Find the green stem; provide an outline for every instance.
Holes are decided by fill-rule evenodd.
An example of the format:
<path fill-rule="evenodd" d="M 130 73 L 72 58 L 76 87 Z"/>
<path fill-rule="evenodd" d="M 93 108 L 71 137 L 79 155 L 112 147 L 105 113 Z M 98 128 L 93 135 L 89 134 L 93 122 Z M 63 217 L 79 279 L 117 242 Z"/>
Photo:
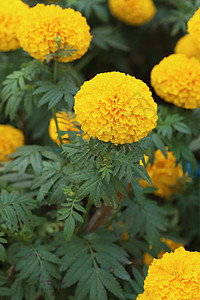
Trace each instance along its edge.
<path fill-rule="evenodd" d="M 120 204 L 117 209 L 116 209 L 111 217 L 106 223 L 106 227 L 109 227 L 113 222 L 117 216 L 121 209 L 121 208 Z"/>
<path fill-rule="evenodd" d="M 54 61 L 54 65 L 53 76 L 53 82 L 56 83 L 57 77 L 57 72 L 58 62 L 57 55 Z"/>
<path fill-rule="evenodd" d="M 85 225 L 85 222 L 87 218 L 90 211 L 92 205 L 91 201 L 88 200 L 86 207 L 86 210 L 83 216 L 83 221 L 84 219 L 83 223 L 81 223 L 78 227 L 76 232 L 78 236 L 80 234 L 82 230 Z"/>

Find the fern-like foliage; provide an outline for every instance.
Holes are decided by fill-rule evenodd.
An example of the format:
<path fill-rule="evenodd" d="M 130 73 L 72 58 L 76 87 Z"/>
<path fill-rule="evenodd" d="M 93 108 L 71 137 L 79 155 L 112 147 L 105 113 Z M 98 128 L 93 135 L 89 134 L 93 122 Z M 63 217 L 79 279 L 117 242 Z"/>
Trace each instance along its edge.
<path fill-rule="evenodd" d="M 33 223 L 33 219 L 32 215 L 31 210 L 37 207 L 34 201 L 31 199 L 21 195 L 16 192 L 13 192 L 9 193 L 5 190 L 2 190 L 0 196 L 0 223 L 2 223 L 6 225 L 7 226 L 11 226 L 13 227 L 15 231 L 19 231 L 23 226 L 24 225 L 28 227 L 29 227 L 34 224 Z"/>
<path fill-rule="evenodd" d="M 96 139 L 90 139 L 89 143 L 80 137 L 79 136 L 77 142 L 71 145 L 69 144 L 64 144 L 62 148 L 73 165 L 74 169 L 69 176 L 69 180 L 80 182 L 80 187 L 78 191 L 78 196 L 83 198 L 89 195 L 90 201 L 99 207 L 101 198 L 110 205 L 115 207 L 118 205 L 117 200 L 117 191 L 119 191 L 123 194 L 126 193 L 126 186 L 122 183 L 125 178 L 131 183 L 134 191 L 137 196 L 141 196 L 142 190 L 137 179 L 143 179 L 150 183 L 152 182 L 145 168 L 139 163 L 143 158 L 143 152 L 147 149 L 145 143 L 141 142 L 128 145 L 115 146 L 110 143 L 105 143 Z"/>
<path fill-rule="evenodd" d="M 127 254 L 124 250 L 115 244 L 116 238 L 106 229 L 102 229 L 80 237 L 74 236 L 70 242 L 58 242 L 60 244 L 57 254 L 62 257 L 62 269 L 65 273 L 62 283 L 63 287 L 70 287 L 76 284 L 75 299 L 80 300 L 84 299 L 97 300 L 105 300 L 110 299 L 108 295 L 112 294 L 118 299 L 125 299 L 123 291 L 120 284 L 120 281 L 130 281 L 130 276 L 123 265 L 128 263 Z"/>
<path fill-rule="evenodd" d="M 76 198 L 75 193 L 70 190 L 69 188 L 65 188 L 65 194 L 67 195 L 65 203 L 61 204 L 62 208 L 57 211 L 59 215 L 57 220 L 65 220 L 64 225 L 64 232 L 65 238 L 68 242 L 70 240 L 73 234 L 75 229 L 76 221 L 79 222 L 83 223 L 84 219 L 81 214 L 86 212 L 85 208 L 81 205 L 80 204 L 80 200 Z"/>
<path fill-rule="evenodd" d="M 176 161 L 181 163 L 185 172 L 186 168 L 186 164 L 188 160 L 193 164 L 195 164 L 196 160 L 194 155 L 192 151 L 193 147 L 197 147 L 199 134 L 200 134 L 199 127 L 200 129 L 200 112 L 198 109 L 193 111 L 187 111 L 180 108 L 170 108 L 170 114 L 169 112 L 169 108 L 164 106 L 160 106 L 158 113 L 158 124 L 156 128 L 157 133 L 156 135 L 164 144 L 168 146 L 169 150 L 173 152 L 176 157 Z M 149 145 L 152 150 L 152 155 L 157 147 L 162 151 L 162 147 L 157 144 L 153 134 L 153 138 L 149 140 Z M 153 156 L 151 156 L 150 160 L 151 164 L 153 160 Z"/>
<path fill-rule="evenodd" d="M 34 244 L 30 244 L 26 246 L 21 246 L 17 254 L 18 260 L 16 266 L 16 270 L 19 271 L 19 275 L 18 279 L 21 281 L 25 279 L 30 283 L 39 284 L 39 288 L 46 299 L 51 300 L 55 299 L 55 295 L 54 288 L 57 285 L 56 280 L 59 280 L 61 278 L 60 273 L 58 267 L 60 263 L 59 258 L 51 251 L 54 250 L 52 246 L 44 245 L 43 246 L 39 240 Z"/>
<path fill-rule="evenodd" d="M 160 239 L 163 233 L 167 228 L 167 222 L 166 217 L 167 213 L 166 210 L 158 206 L 156 202 L 149 199 L 144 196 L 141 202 L 136 202 L 131 199 L 126 199 L 122 204 L 125 208 L 120 218 L 120 220 L 124 222 L 127 231 L 130 239 L 134 239 L 136 235 L 144 236 L 149 245 L 153 245 L 153 252 L 157 255 L 161 248 L 161 243 Z M 127 251 L 129 246 L 127 243 Z"/>
<path fill-rule="evenodd" d="M 33 101 L 37 99 L 32 95 L 33 90 L 32 83 L 37 77 L 41 72 L 48 73 L 48 69 L 38 60 L 33 60 L 23 66 L 22 66 L 21 70 L 15 71 L 11 74 L 7 76 L 5 81 L 3 83 L 3 88 L 1 93 L 2 101 L 1 105 L 6 104 L 5 113 L 7 117 L 8 115 L 12 121 L 15 117 L 17 112 L 22 102 L 26 113 L 30 114 L 31 113 Z"/>

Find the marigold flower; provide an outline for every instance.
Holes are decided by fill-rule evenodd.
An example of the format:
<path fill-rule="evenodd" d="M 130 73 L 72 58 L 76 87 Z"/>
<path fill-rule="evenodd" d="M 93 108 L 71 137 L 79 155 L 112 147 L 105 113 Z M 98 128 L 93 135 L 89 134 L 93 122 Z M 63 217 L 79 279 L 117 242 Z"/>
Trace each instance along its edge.
<path fill-rule="evenodd" d="M 24 145 L 25 139 L 23 132 L 21 130 L 17 129 L 12 126 L 8 125 L 4 125 L 0 124 L 0 161 L 6 161 L 11 159 L 6 157 L 16 151 L 16 148 L 20 147 Z"/>
<path fill-rule="evenodd" d="M 122 21 L 130 25 L 137 25 L 135 26 L 141 25 L 147 23 L 154 17 L 156 10 L 155 6 L 152 0 L 122 0 L 109 0 L 108 2 L 112 14 L 121 21 Z"/>
<path fill-rule="evenodd" d="M 174 51 L 177 54 L 185 54 L 188 58 L 195 57 L 198 59 L 200 59 L 200 50 L 189 34 L 186 35 L 180 38 L 176 44 Z"/>
<path fill-rule="evenodd" d="M 188 25 L 188 31 L 191 36 L 193 40 L 197 45 L 197 48 L 198 46 L 200 50 L 200 8 L 199 8 L 188 22 L 187 27 Z"/>
<path fill-rule="evenodd" d="M 162 98 L 166 101 L 174 104 L 174 105 L 188 109 L 194 109 L 200 106 L 200 62 L 195 58 L 189 58 L 182 54 L 173 54 L 167 57 L 166 57 L 157 65 L 152 69 L 151 74 L 151 83 L 156 93 Z"/>
<path fill-rule="evenodd" d="M 157 188 L 158 189 L 154 192 L 159 196 L 164 197 L 168 197 L 173 194 L 177 192 L 177 191 L 182 185 L 184 181 L 183 178 L 183 171 L 181 166 L 179 163 L 176 167 L 176 158 L 171 151 L 167 151 L 167 160 L 160 150 L 156 150 L 155 155 L 155 157 L 153 165 L 149 163 L 146 168 L 147 171 L 151 179 L 152 183 L 153 186 Z M 149 186 L 149 184 L 145 181 L 140 179 L 140 183 L 143 188 Z M 145 155 L 145 159 L 146 163 L 148 161 L 148 157 L 146 156 Z"/>
<path fill-rule="evenodd" d="M 17 38 L 17 34 L 16 30 L 18 27 L 21 20 L 25 13 L 29 8 L 29 6 L 24 3 L 20 0 L 12 0 L 12 4 L 7 0 L 1 0 L 0 7 L 1 7 L 0 12 L 0 25 L 1 23 L 0 30 L 0 51 L 6 51 L 15 50 L 19 48 L 21 47 Z"/>
<path fill-rule="evenodd" d="M 195 251 L 195 252 L 186 251 L 183 247 L 181 247 L 170 253 L 165 253 L 161 259 L 154 259 L 148 270 L 148 274 L 145 280 L 144 285 L 144 298 L 141 294 L 137 299 L 160 300 L 198 300 L 200 295 L 200 252 Z"/>
<path fill-rule="evenodd" d="M 83 131 L 94 138 L 97 138 L 106 142 L 110 141 L 115 144 L 120 144 L 136 142 L 146 136 L 156 126 L 157 120 L 157 105 L 154 101 L 151 93 L 147 85 L 134 77 L 118 72 L 99 73 L 92 79 L 86 82 L 82 85 L 80 90 L 75 97 L 75 104 L 74 109 L 77 116 L 77 119 L 81 125 Z"/>
<path fill-rule="evenodd" d="M 66 131 L 79 132 L 78 125 L 79 125 L 77 121 L 76 120 L 75 115 L 71 112 L 65 113 L 67 112 L 61 111 L 56 113 L 56 116 L 59 130 L 62 131 Z M 52 118 L 50 119 L 49 128 L 49 135 L 52 140 L 60 146 L 60 142 L 58 138 L 58 135 L 56 125 L 54 118 Z M 69 142 L 69 136 L 67 133 L 61 136 L 62 141 L 66 143 Z"/>
<path fill-rule="evenodd" d="M 176 242 L 168 239 L 162 238 L 161 237 L 161 241 L 167 245 L 170 249 L 171 250 L 173 251 L 182 246 L 184 245 L 180 243 L 178 243 Z M 148 253 L 144 253 L 144 260 L 143 260 L 146 265 L 148 266 L 152 263 L 154 258 Z M 158 255 L 157 257 L 159 258 L 163 258 L 162 257 L 165 252 L 164 250 L 161 250 Z M 153 246 L 149 246 L 150 250 L 152 247 Z"/>
<path fill-rule="evenodd" d="M 22 48 L 26 51 L 33 57 L 42 61 L 46 59 L 46 56 L 57 51 L 58 46 L 55 40 L 58 36 L 61 40 L 60 50 L 64 50 L 68 47 L 75 50 L 70 56 L 59 57 L 58 60 L 64 62 L 70 62 L 83 56 L 87 51 L 89 47 L 91 39 L 90 31 L 89 33 L 90 28 L 86 22 L 86 18 L 81 15 L 81 13 L 70 8 L 62 9 L 60 6 L 39 4 L 34 7 L 30 8 L 29 12 L 25 17 L 18 31 L 18 37 Z"/>

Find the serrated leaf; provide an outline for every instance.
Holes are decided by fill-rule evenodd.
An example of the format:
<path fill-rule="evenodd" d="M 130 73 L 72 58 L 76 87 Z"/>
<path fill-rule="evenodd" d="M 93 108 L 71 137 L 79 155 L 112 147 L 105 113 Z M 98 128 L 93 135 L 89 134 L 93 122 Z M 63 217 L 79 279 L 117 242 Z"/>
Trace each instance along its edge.
<path fill-rule="evenodd" d="M 152 139 L 156 147 L 161 150 L 161 151 L 167 160 L 167 152 L 165 146 L 163 142 L 158 135 L 154 134 L 152 135 Z"/>
<path fill-rule="evenodd" d="M 113 294 L 120 299 L 125 299 L 122 288 L 121 287 L 117 280 L 110 274 L 107 272 L 103 270 L 100 270 L 99 275 L 99 279 L 100 277 L 101 281 L 106 288 Z"/>
<path fill-rule="evenodd" d="M 75 221 L 73 217 L 71 216 L 67 218 L 64 225 L 64 234 L 67 241 L 69 241 L 71 238 L 75 229 Z"/>

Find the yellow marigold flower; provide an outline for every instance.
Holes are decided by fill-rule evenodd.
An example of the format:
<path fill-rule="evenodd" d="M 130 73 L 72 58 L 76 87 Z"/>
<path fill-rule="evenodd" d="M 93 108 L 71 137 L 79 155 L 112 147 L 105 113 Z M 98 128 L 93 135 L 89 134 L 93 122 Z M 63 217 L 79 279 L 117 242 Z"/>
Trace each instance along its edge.
<path fill-rule="evenodd" d="M 92 79 L 86 82 L 82 85 L 80 90 L 75 97 L 75 105 L 74 109 L 78 120 L 84 132 L 88 133 L 88 135 L 106 142 L 110 141 L 115 144 L 120 144 L 136 142 L 144 137 L 156 127 L 157 119 L 157 105 L 154 101 L 151 93 L 147 85 L 134 77 L 118 72 L 111 72 L 107 73 L 102 73 L 97 75 Z"/>
<path fill-rule="evenodd" d="M 178 243 L 176 242 L 168 239 L 162 238 L 161 237 L 162 242 L 166 244 L 170 249 L 171 250 L 173 251 L 182 246 L 184 245 L 180 243 Z M 152 262 L 154 258 L 148 253 L 144 253 L 144 260 L 143 260 L 146 265 L 149 266 Z M 162 258 L 162 257 L 165 252 L 164 250 L 161 250 L 158 255 L 158 258 Z M 152 247 L 153 246 L 149 246 L 150 250 Z"/>
<path fill-rule="evenodd" d="M 148 274 L 145 280 L 144 285 L 144 295 L 147 298 L 141 298 L 141 294 L 137 299 L 160 300 L 200 300 L 200 252 L 193 252 L 187 251 L 182 247 L 181 247 L 170 253 L 165 253 L 161 259 L 154 259 L 148 270 Z"/>
<path fill-rule="evenodd" d="M 66 113 L 66 112 L 61 111 L 56 113 L 57 123 L 58 121 L 58 126 L 60 131 L 72 131 L 79 132 L 78 125 L 79 125 L 77 121 L 76 120 L 75 115 L 71 112 Z M 52 140 L 60 146 L 60 142 L 58 138 L 58 135 L 56 125 L 54 118 L 52 118 L 50 119 L 49 128 L 49 135 Z M 67 143 L 69 139 L 69 135 L 66 133 L 61 137 L 63 142 Z"/>
<path fill-rule="evenodd" d="M 200 62 L 195 58 L 189 58 L 182 54 L 173 54 L 167 57 L 166 57 L 157 65 L 152 69 L 151 76 L 151 83 L 156 93 L 162 98 L 166 101 L 172 103 L 177 106 L 186 108 L 187 109 L 194 109 L 200 106 Z"/>
<path fill-rule="evenodd" d="M 189 20 L 187 26 L 188 24 L 188 31 L 193 40 L 197 45 L 197 48 L 198 46 L 200 50 L 200 7 L 195 13 L 191 19 Z"/>
<path fill-rule="evenodd" d="M 156 10 L 155 6 L 152 0 L 109 0 L 108 2 L 112 14 L 121 21 L 122 21 L 130 25 L 137 25 L 135 26 L 141 25 L 147 23 L 154 17 Z"/>
<path fill-rule="evenodd" d="M 0 161 L 6 161 L 11 159 L 6 157 L 16 151 L 16 148 L 23 146 L 25 141 L 24 135 L 22 131 L 13 127 L 9 125 L 1 125 L 0 123 Z"/>
<path fill-rule="evenodd" d="M 181 183 L 182 182 L 183 183 L 184 182 L 183 177 L 183 171 L 181 166 L 179 163 L 176 167 L 176 158 L 171 151 L 167 151 L 167 160 L 160 150 L 156 150 L 155 155 L 155 157 L 153 165 L 149 163 L 146 168 L 146 169 L 151 179 L 152 183 L 153 186 L 157 188 L 158 189 L 154 192 L 159 196 L 164 197 L 168 197 L 176 192 L 178 191 L 176 187 L 177 185 L 180 189 Z M 140 179 L 140 183 L 143 188 L 149 186 L 149 184 L 145 181 Z M 145 159 L 146 163 L 148 161 L 148 157 L 146 156 L 145 155 Z"/>
<path fill-rule="evenodd" d="M 185 54 L 188 58 L 195 57 L 199 60 L 200 60 L 200 50 L 189 34 L 186 35 L 180 38 L 176 44 L 174 51 L 177 54 Z"/>
<path fill-rule="evenodd" d="M 20 0 L 12 0 L 11 4 L 10 1 L 6 0 L 1 0 L 0 5 L 0 51 L 6 51 L 15 50 L 21 47 L 17 38 L 17 34 L 16 30 L 18 27 L 21 20 L 25 13 L 29 8 L 29 6 L 24 3 Z"/>
<path fill-rule="evenodd" d="M 70 8 L 62 9 L 60 6 L 39 4 L 30 9 L 28 14 L 24 18 L 23 22 L 18 31 L 18 37 L 22 48 L 26 51 L 33 57 L 42 61 L 46 59 L 46 56 L 57 51 L 57 44 L 55 41 L 56 36 L 61 39 L 60 49 L 63 50 L 68 47 L 77 50 L 68 57 L 66 55 L 62 58 L 60 55 L 59 61 L 66 62 L 70 62 L 83 56 L 87 51 L 91 41 L 90 28 L 87 23 L 86 18 L 81 15 L 81 13 Z"/>

